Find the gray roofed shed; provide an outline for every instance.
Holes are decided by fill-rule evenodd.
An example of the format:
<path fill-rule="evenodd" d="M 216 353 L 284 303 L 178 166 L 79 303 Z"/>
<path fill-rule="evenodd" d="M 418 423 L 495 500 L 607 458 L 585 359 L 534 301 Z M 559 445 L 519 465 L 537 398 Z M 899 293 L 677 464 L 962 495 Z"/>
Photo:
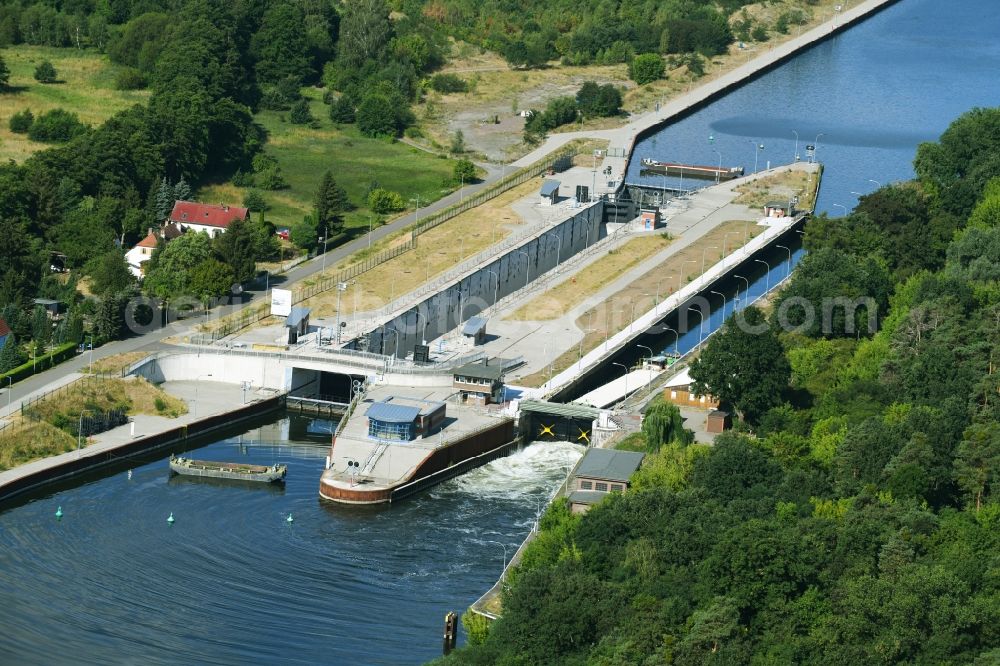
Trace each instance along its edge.
<path fill-rule="evenodd" d="M 311 312 L 311 308 L 301 307 L 293 307 L 285 322 L 285 326 L 298 328 L 304 319 L 307 321 Z"/>
<path fill-rule="evenodd" d="M 486 328 L 487 321 L 484 317 L 474 316 L 468 319 L 464 325 L 461 334 L 473 336 Z"/>
<path fill-rule="evenodd" d="M 490 365 L 480 362 L 475 362 L 464 365 L 452 371 L 454 376 L 471 377 L 483 379 L 494 380 L 500 379 L 503 373 L 503 368 L 499 365 Z"/>
<path fill-rule="evenodd" d="M 555 204 L 558 199 L 559 188 L 561 184 L 559 180 L 547 179 L 543 181 L 540 191 L 540 196 L 545 203 L 551 204 Z"/>
<path fill-rule="evenodd" d="M 575 471 L 576 476 L 627 483 L 631 476 L 639 467 L 646 454 L 639 452 L 631 452 L 597 448 L 589 448 Z"/>
<path fill-rule="evenodd" d="M 369 406 L 366 415 L 368 418 L 388 423 L 411 423 L 417 419 L 421 412 L 420 408 L 415 406 L 398 404 L 394 404 L 387 402 L 375 402 Z"/>

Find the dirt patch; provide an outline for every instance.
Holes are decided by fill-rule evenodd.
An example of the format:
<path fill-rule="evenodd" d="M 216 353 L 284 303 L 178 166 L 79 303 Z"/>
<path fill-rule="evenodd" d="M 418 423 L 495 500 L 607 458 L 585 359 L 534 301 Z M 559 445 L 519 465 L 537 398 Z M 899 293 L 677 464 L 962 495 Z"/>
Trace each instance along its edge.
<path fill-rule="evenodd" d="M 663 235 L 655 235 L 631 239 L 622 246 L 608 251 L 607 255 L 529 302 L 504 319 L 510 320 L 531 321 L 552 320 L 564 315 L 590 295 L 598 291 L 607 284 L 645 259 L 668 246 L 673 240 Z"/>
<path fill-rule="evenodd" d="M 657 302 L 669 296 L 702 274 L 701 265 L 704 256 L 706 269 L 723 257 L 720 249 L 724 246 L 731 252 L 744 244 L 744 232 L 747 240 L 762 232 L 763 228 L 742 220 L 731 220 L 721 224 L 691 245 L 679 251 L 650 270 L 601 304 L 583 313 L 574 323 L 585 334 L 582 343 L 574 345 L 543 369 L 517 380 L 518 385 L 533 387 L 541 386 L 548 379 L 569 367 L 585 354 L 602 344 L 606 339 L 629 326 L 633 309 L 636 316 L 653 308 Z"/>
<path fill-rule="evenodd" d="M 752 181 L 736 188 L 739 195 L 733 203 L 745 205 L 752 208 L 762 208 L 769 202 L 775 201 L 786 202 L 797 196 L 798 201 L 797 208 L 804 210 L 809 210 L 813 208 L 818 181 L 817 174 L 797 169 L 787 169 L 775 174 Z"/>

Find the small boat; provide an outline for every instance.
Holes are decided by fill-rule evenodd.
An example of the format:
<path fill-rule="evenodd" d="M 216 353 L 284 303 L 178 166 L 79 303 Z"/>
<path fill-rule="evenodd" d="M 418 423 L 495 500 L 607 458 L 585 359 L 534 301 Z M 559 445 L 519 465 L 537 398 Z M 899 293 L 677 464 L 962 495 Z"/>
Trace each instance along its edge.
<path fill-rule="evenodd" d="M 744 176 L 744 167 L 720 167 L 663 162 L 647 158 L 641 158 L 641 171 L 658 173 L 670 176 L 686 176 L 698 178 L 722 180 L 729 180 Z"/>
<path fill-rule="evenodd" d="M 172 473 L 190 476 L 270 483 L 283 482 L 287 472 L 287 464 L 277 464 L 269 466 L 238 463 L 195 460 L 183 457 L 176 457 L 172 455 L 169 462 Z"/>

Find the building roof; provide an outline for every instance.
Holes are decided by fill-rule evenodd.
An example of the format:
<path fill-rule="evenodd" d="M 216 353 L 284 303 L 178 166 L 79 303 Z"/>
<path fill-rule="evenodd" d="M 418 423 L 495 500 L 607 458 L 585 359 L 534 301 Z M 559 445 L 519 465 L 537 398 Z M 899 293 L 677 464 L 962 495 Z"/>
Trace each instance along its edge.
<path fill-rule="evenodd" d="M 684 386 L 688 386 L 694 382 L 690 375 L 688 368 L 685 368 L 669 379 L 664 386 L 667 388 L 676 388 Z"/>
<path fill-rule="evenodd" d="M 784 209 L 789 207 L 789 201 L 772 201 L 765 204 L 765 208 L 779 208 Z"/>
<path fill-rule="evenodd" d="M 639 452 L 620 451 L 599 448 L 589 448 L 576 469 L 575 476 L 600 479 L 612 481 L 627 482 L 640 465 L 646 454 Z"/>
<path fill-rule="evenodd" d="M 571 503 L 590 505 L 596 504 L 606 497 L 607 497 L 608 493 L 599 491 L 576 490 L 569 493 L 568 498 Z"/>
<path fill-rule="evenodd" d="M 366 412 L 366 416 L 371 419 L 383 422 L 392 423 L 411 423 L 420 415 L 421 409 L 415 406 L 398 404 L 394 404 L 386 401 L 372 403 Z"/>
<path fill-rule="evenodd" d="M 597 417 L 600 410 L 592 406 L 575 403 L 557 403 L 530 399 L 520 401 L 519 405 L 519 409 L 526 412 L 539 413 L 572 418 L 587 419 L 591 420 Z"/>
<path fill-rule="evenodd" d="M 32 302 L 36 305 L 47 306 L 57 305 L 61 302 L 51 299 L 39 298 L 35 298 Z"/>
<path fill-rule="evenodd" d="M 463 327 L 462 332 L 463 335 L 475 335 L 484 329 L 487 323 L 487 319 L 479 316 L 474 316 L 469 318 Z"/>
<path fill-rule="evenodd" d="M 184 231 L 183 227 L 178 223 L 171 223 L 163 226 L 161 234 L 162 233 L 163 237 L 168 241 L 183 235 Z"/>
<path fill-rule="evenodd" d="M 248 208 L 230 206 L 223 204 L 215 205 L 184 201 L 176 201 L 169 217 L 169 221 L 187 224 L 194 224 L 222 228 L 226 228 L 234 220 L 248 218 Z"/>
<path fill-rule="evenodd" d="M 503 368 L 499 365 L 491 365 L 481 362 L 475 362 L 461 366 L 453 371 L 453 376 L 461 376 L 492 380 L 500 379 L 503 373 Z"/>
<path fill-rule="evenodd" d="M 557 193 L 561 184 L 559 180 L 549 179 L 543 180 L 543 183 L 540 192 L 541 196 L 550 197 Z"/>
<path fill-rule="evenodd" d="M 285 324 L 286 327 L 298 327 L 303 320 L 308 318 L 311 312 L 311 309 L 306 307 L 292 307 L 289 314 L 286 319 Z"/>
<path fill-rule="evenodd" d="M 136 244 L 136 247 L 155 248 L 158 243 L 158 238 L 154 232 L 150 231 L 145 238 L 143 238 L 140 242 Z"/>

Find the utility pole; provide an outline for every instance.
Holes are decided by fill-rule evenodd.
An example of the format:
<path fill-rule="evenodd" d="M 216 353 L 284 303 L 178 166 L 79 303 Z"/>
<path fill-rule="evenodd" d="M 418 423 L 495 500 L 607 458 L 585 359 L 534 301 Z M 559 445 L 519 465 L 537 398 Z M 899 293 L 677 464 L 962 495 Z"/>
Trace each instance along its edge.
<path fill-rule="evenodd" d="M 347 289 L 347 284 L 343 282 L 339 282 L 337 285 L 337 305 L 336 312 L 337 310 L 336 329 L 336 343 L 339 345 L 341 341 L 341 298 L 343 291 Z"/>

